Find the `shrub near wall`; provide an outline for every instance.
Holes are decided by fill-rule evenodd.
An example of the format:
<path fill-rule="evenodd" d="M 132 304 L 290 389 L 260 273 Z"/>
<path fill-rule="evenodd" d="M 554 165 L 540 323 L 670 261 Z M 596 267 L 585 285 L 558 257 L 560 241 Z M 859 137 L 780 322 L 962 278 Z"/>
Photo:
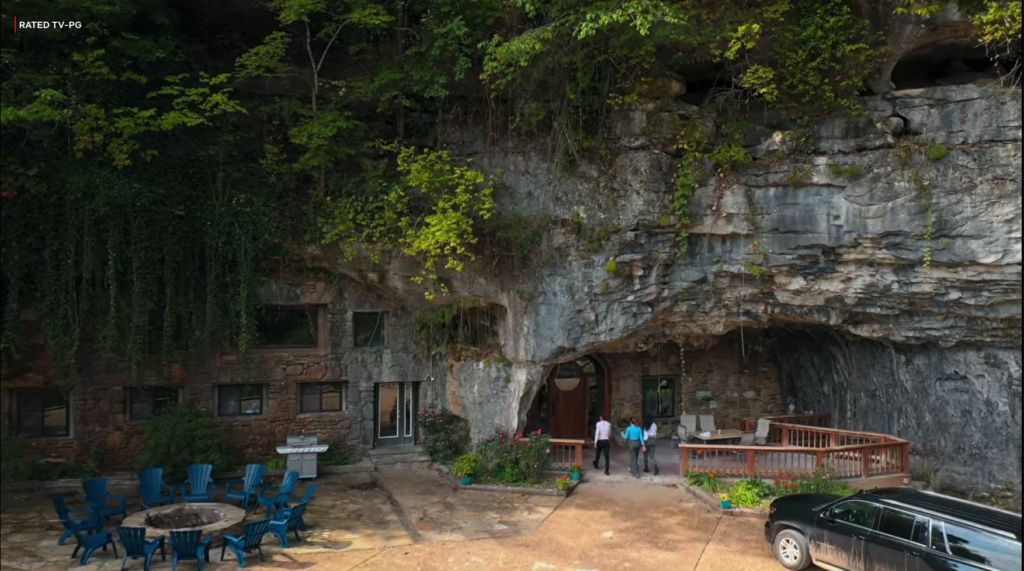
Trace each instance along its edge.
<path fill-rule="evenodd" d="M 550 468 L 550 438 L 538 432 L 526 434 L 517 434 L 498 425 L 492 435 L 477 446 L 477 454 L 480 458 L 483 472 L 487 478 L 506 483 L 535 483 L 541 480 L 545 471 Z"/>
<path fill-rule="evenodd" d="M 224 430 L 216 416 L 209 412 L 190 407 L 175 407 L 147 421 L 146 428 L 145 445 L 138 468 L 158 467 L 165 469 L 165 475 L 169 480 L 183 481 L 187 465 L 202 463 L 213 465 L 216 472 L 228 471 L 236 465 L 238 450 L 230 446 L 224 438 Z"/>
<path fill-rule="evenodd" d="M 461 418 L 448 412 L 434 409 L 422 409 L 419 415 L 418 422 L 424 435 L 420 443 L 433 462 L 440 464 L 448 464 L 464 454 L 469 450 L 470 440 L 468 424 Z"/>

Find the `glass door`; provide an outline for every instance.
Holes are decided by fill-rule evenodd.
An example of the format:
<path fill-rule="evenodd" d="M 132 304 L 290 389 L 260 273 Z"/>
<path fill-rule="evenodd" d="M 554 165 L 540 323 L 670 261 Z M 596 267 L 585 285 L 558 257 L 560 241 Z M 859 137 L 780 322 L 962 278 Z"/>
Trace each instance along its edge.
<path fill-rule="evenodd" d="M 380 446 L 403 445 L 415 445 L 416 433 L 417 388 L 418 383 L 408 383 L 383 383 L 376 385 L 375 398 L 375 445 Z"/>

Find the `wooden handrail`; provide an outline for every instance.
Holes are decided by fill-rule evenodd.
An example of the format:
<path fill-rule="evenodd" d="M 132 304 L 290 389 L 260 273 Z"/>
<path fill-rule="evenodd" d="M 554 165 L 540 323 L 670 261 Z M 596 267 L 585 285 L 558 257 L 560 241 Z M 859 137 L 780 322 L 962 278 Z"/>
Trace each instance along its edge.
<path fill-rule="evenodd" d="M 860 464 L 857 470 L 843 469 L 844 477 L 852 477 L 858 472 L 861 477 L 891 473 L 909 473 L 909 442 L 889 435 L 791 424 L 773 424 L 773 430 L 778 431 L 780 446 L 742 446 L 711 444 L 680 443 L 680 469 L 682 477 L 691 471 L 734 473 L 740 472 L 752 477 L 757 474 L 757 455 L 773 457 L 782 464 L 805 463 L 801 458 L 814 457 L 814 469 L 818 468 L 829 458 L 845 462 L 859 460 Z M 721 456 L 735 456 L 738 460 L 746 453 L 746 461 L 742 468 L 735 466 L 726 466 L 720 461 L 717 466 L 691 468 L 691 456 L 692 452 L 697 452 L 699 463 L 714 462 Z M 847 439 L 853 440 L 864 439 L 873 441 L 853 444 L 836 444 Z M 814 470 L 803 467 L 785 471 L 793 473 L 810 473 Z M 805 446 L 792 444 L 793 440 L 811 443 Z M 894 465 L 898 471 L 887 471 L 888 465 Z M 793 455 L 789 459 L 783 455 Z M 776 473 L 783 471 L 772 469 Z"/>
<path fill-rule="evenodd" d="M 552 448 L 558 447 L 571 449 L 574 451 L 572 464 L 577 465 L 583 465 L 583 450 L 585 446 L 585 441 L 581 439 L 553 439 L 548 440 Z M 555 453 L 552 463 L 552 467 L 560 467 L 559 457 Z"/>
<path fill-rule="evenodd" d="M 828 428 L 832 427 L 832 415 L 828 413 L 813 413 L 811 414 L 787 415 L 767 416 L 757 418 L 749 418 L 741 420 L 741 429 L 745 431 L 753 431 L 757 429 L 758 422 L 759 418 L 763 418 L 769 420 L 774 424 L 784 423 L 815 427 Z"/>

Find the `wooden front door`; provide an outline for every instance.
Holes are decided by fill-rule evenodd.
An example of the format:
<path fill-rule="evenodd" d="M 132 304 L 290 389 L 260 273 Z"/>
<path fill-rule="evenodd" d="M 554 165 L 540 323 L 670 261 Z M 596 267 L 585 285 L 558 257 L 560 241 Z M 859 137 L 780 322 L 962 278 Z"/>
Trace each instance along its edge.
<path fill-rule="evenodd" d="M 374 440 L 375 446 L 390 446 L 413 445 L 417 440 L 416 414 L 418 403 L 418 383 L 407 382 L 403 383 L 380 383 L 375 386 L 374 433 Z"/>
<path fill-rule="evenodd" d="M 582 439 L 586 438 L 588 431 L 587 409 L 588 405 L 588 384 L 585 379 L 575 379 L 575 386 L 568 386 L 565 379 L 551 380 L 549 392 L 550 398 L 550 432 L 553 438 Z M 560 387 L 557 381 L 562 381 L 564 385 Z"/>

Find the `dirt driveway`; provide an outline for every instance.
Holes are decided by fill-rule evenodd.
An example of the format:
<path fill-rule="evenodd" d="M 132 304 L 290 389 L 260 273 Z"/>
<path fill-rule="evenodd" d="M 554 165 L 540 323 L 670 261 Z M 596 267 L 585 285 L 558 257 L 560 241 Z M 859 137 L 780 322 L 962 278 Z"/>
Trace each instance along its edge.
<path fill-rule="evenodd" d="M 427 543 L 389 548 L 375 552 L 356 552 L 301 556 L 285 563 L 278 554 L 271 566 L 286 566 L 293 569 L 391 571 L 415 570 L 420 571 L 446 570 L 605 571 L 769 571 L 781 569 L 771 557 L 763 539 L 762 522 L 758 520 L 719 517 L 680 489 L 636 483 L 583 485 L 534 531 L 524 536 L 471 541 Z"/>

